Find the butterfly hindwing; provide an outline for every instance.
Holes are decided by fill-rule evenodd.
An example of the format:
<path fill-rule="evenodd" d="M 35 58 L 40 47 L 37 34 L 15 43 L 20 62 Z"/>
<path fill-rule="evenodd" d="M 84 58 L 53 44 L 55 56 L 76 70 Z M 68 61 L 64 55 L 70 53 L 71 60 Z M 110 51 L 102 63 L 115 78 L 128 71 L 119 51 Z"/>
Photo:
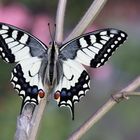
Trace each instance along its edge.
<path fill-rule="evenodd" d="M 94 68 L 102 66 L 108 59 L 116 49 L 120 45 L 125 41 L 127 36 L 125 32 L 119 30 L 113 29 L 104 29 L 93 32 L 91 32 L 76 38 L 63 45 L 60 50 L 61 50 L 60 54 L 61 58 L 66 60 L 68 59 L 72 59 L 77 61 L 80 62 L 80 63 Z"/>
<path fill-rule="evenodd" d="M 14 26 L 8 24 L 2 23 L 0 23 L 0 55 L 4 61 L 9 62 L 7 63 L 12 63 L 20 61 L 26 59 L 36 56 L 40 56 L 40 57 L 46 52 L 47 48 L 42 42 L 32 35 L 31 35 L 25 31 L 22 30 Z"/>
<path fill-rule="evenodd" d="M 35 103 L 33 104 L 38 104 L 40 100 L 39 92 L 44 92 L 42 83 L 42 79 L 40 75 L 40 69 L 42 60 L 36 57 L 33 57 L 29 60 L 27 60 L 27 59 L 20 62 L 16 65 L 12 72 L 12 75 L 11 82 L 16 90 L 18 91 L 20 97 L 21 96 L 23 99 L 23 104 L 22 106 L 28 102 Z"/>
<path fill-rule="evenodd" d="M 67 61 L 63 61 L 63 75 L 60 79 L 60 81 L 58 85 L 55 90 L 55 94 L 53 94 L 57 97 L 55 97 L 58 104 L 58 106 L 66 106 L 70 108 L 71 110 L 72 115 L 72 119 L 74 119 L 74 104 L 75 102 L 79 102 L 81 97 L 85 96 L 86 92 L 89 90 L 90 84 L 90 79 L 88 74 L 83 66 L 75 61 L 68 59 Z M 60 96 L 57 96 L 58 95 Z"/>

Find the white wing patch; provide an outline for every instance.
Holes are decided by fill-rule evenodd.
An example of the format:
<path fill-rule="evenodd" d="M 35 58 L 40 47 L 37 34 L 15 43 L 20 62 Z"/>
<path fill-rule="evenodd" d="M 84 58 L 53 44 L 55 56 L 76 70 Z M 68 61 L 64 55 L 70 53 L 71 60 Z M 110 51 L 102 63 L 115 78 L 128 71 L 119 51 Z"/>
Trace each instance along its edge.
<path fill-rule="evenodd" d="M 26 44 L 28 40 L 29 36 L 26 34 L 24 34 L 19 41 L 24 44 Z"/>
<path fill-rule="evenodd" d="M 17 29 L 16 31 L 15 29 L 12 33 L 12 37 L 15 39 L 17 39 L 18 33 Z"/>
<path fill-rule="evenodd" d="M 90 58 L 87 54 L 86 56 L 86 52 L 85 54 L 82 50 L 78 50 L 80 51 L 77 51 L 77 55 L 75 59 L 77 61 L 85 65 L 90 65 L 91 57 Z"/>
<path fill-rule="evenodd" d="M 90 35 L 90 39 L 92 44 L 95 43 L 96 43 L 96 36 L 94 35 Z"/>
<path fill-rule="evenodd" d="M 81 46 L 83 47 L 87 47 L 88 45 L 85 39 L 84 38 L 80 38 L 79 41 Z"/>
<path fill-rule="evenodd" d="M 14 41 L 14 39 L 12 38 L 6 38 L 5 40 L 5 44 L 6 42 L 7 44 Z M 5 34 L 3 35 L 7 35 L 9 34 Z M 3 36 L 2 35 L 2 37 L 3 37 Z"/>

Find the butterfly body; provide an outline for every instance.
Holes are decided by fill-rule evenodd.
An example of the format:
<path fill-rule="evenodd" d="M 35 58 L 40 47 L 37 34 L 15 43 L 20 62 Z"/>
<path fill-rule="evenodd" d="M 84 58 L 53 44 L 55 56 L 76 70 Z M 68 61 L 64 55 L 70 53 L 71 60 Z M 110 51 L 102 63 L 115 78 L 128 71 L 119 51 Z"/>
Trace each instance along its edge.
<path fill-rule="evenodd" d="M 48 47 L 48 55 L 46 56 L 48 56 L 47 60 L 48 62 L 46 70 L 46 74 L 47 78 L 46 80 L 47 80 L 49 85 L 53 85 L 55 83 L 57 74 L 57 69 L 60 67 L 57 67 L 58 59 L 59 52 L 58 47 L 55 42 L 51 42 L 53 43 Z"/>
<path fill-rule="evenodd" d="M 103 29 L 88 33 L 73 39 L 66 43 L 60 46 L 54 41 L 48 46 L 32 35 L 25 31 L 14 26 L 4 23 L 0 23 L 0 55 L 5 62 L 10 63 L 17 63 L 15 67 L 12 72 L 11 82 L 16 90 L 17 90 L 19 95 L 23 98 L 22 107 L 27 103 L 34 103 L 35 105 L 39 104 L 40 100 L 45 96 L 45 90 L 46 84 L 53 88 L 54 97 L 57 102 L 58 106 L 66 106 L 70 108 L 72 115 L 73 120 L 74 118 L 74 104 L 80 101 L 80 98 L 84 96 L 90 88 L 90 78 L 86 70 L 83 65 L 89 66 L 95 68 L 102 66 L 108 59 L 117 48 L 126 40 L 127 34 L 120 30 L 110 28 L 106 29 Z"/>

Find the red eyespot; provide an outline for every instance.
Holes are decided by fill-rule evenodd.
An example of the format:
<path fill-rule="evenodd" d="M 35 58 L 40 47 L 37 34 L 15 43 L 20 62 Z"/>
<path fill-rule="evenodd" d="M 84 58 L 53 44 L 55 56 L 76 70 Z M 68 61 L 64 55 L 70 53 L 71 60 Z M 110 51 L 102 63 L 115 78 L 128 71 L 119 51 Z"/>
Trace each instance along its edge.
<path fill-rule="evenodd" d="M 39 92 L 38 93 L 40 98 L 43 98 L 45 96 L 45 92 L 43 90 L 39 90 Z"/>
<path fill-rule="evenodd" d="M 60 92 L 58 91 L 56 91 L 54 95 L 54 99 L 56 100 L 60 98 Z"/>

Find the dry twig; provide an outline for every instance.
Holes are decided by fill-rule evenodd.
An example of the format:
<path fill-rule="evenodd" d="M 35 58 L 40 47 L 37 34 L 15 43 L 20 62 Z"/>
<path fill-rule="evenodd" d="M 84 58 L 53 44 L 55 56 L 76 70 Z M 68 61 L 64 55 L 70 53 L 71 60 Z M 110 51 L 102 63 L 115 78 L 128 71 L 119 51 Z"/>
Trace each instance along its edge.
<path fill-rule="evenodd" d="M 58 9 L 57 8 L 56 19 L 56 26 L 55 41 L 59 44 L 61 44 L 63 40 L 63 30 L 64 26 L 63 28 L 64 24 L 64 19 L 66 6 L 67 0 L 59 0 Z"/>
<path fill-rule="evenodd" d="M 122 90 L 115 94 L 111 97 L 110 98 L 107 102 L 94 113 L 90 118 L 75 131 L 68 139 L 69 140 L 77 140 L 81 138 L 91 127 L 103 117 L 106 113 L 110 111 L 111 108 L 119 102 L 125 99 L 129 99 L 126 97 L 133 96 L 140 96 L 140 92 L 132 92 L 135 90 L 140 87 L 140 76 L 137 78 L 131 83 L 126 87 L 122 89 Z"/>
<path fill-rule="evenodd" d="M 72 39 L 82 34 L 85 30 L 93 21 L 102 9 L 105 4 L 107 1 L 108 0 L 93 0 L 93 2 L 89 8 L 86 12 L 84 16 L 82 18 L 77 25 L 69 35 L 64 41 L 64 43 L 67 42 Z"/>

